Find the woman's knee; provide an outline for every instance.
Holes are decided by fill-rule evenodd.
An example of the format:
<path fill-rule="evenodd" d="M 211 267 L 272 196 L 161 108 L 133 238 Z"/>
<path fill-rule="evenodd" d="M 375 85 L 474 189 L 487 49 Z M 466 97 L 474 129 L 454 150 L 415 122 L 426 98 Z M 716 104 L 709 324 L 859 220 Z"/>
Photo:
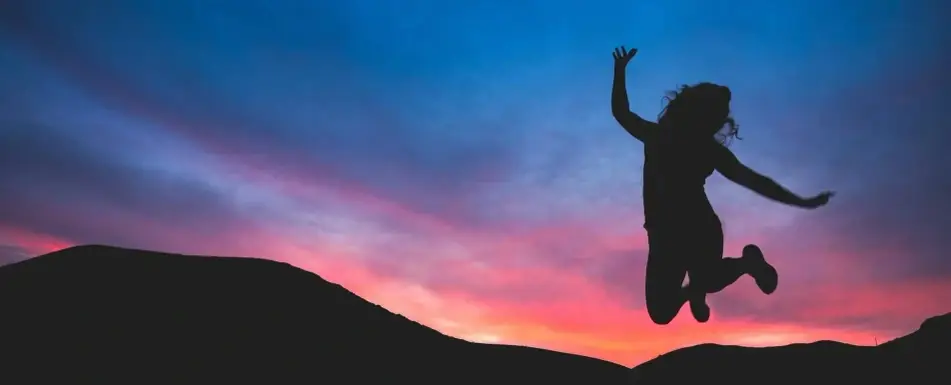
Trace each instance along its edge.
<path fill-rule="evenodd" d="M 675 318 L 683 304 L 678 293 L 663 293 L 664 295 L 660 295 L 653 293 L 648 293 L 646 304 L 648 314 L 650 318 L 655 324 L 662 325 L 667 325 Z"/>
<path fill-rule="evenodd" d="M 675 318 L 677 314 L 679 309 L 675 309 L 670 306 L 658 306 L 652 307 L 648 306 L 648 313 L 649 317 L 656 325 L 666 325 L 670 323 Z"/>

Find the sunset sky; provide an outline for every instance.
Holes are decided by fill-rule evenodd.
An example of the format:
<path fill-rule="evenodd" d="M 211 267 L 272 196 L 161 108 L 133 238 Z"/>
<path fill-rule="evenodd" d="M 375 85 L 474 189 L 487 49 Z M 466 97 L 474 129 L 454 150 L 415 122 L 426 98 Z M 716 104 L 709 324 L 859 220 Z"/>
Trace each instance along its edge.
<path fill-rule="evenodd" d="M 640 1 L 236 0 L 0 0 L 0 261 L 14 261 L 75 244 L 95 243 L 197 254 L 267 257 L 308 269 L 368 299 L 446 333 L 471 340 L 544 347 L 633 365 L 675 348 L 705 342 L 764 346 L 829 338 L 869 345 L 914 330 L 925 317 L 951 311 L 951 188 L 948 111 L 951 106 L 951 38 L 937 0 Z M 782 274 L 777 293 L 765 297 L 748 277 L 710 299 L 713 315 L 708 324 L 696 324 L 686 308 L 670 326 L 653 325 L 644 311 L 643 291 L 646 250 L 640 191 L 642 146 L 615 123 L 608 108 L 614 46 L 640 48 L 628 71 L 632 110 L 648 118 L 657 117 L 664 92 L 686 82 L 712 81 L 731 86 L 742 139 L 731 146 L 742 161 L 806 196 L 829 188 L 839 193 L 828 206 L 812 212 L 773 203 L 713 175 L 707 189 L 725 224 L 728 255 L 737 255 L 745 243 L 758 243 Z"/>

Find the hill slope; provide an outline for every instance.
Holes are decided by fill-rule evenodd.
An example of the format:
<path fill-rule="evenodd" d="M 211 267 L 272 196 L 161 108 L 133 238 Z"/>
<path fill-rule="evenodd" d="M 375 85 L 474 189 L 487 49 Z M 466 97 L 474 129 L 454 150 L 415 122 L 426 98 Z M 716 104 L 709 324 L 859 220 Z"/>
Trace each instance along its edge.
<path fill-rule="evenodd" d="M 101 246 L 77 246 L 0 268 L 0 348 L 6 378 L 15 373 L 29 373 L 32 378 L 65 374 L 71 378 L 111 379 L 162 379 L 179 381 L 257 379 L 275 383 L 376 383 L 380 382 L 447 383 L 474 381 L 499 384 L 520 383 L 617 383 L 627 377 L 627 368 L 597 359 L 531 348 L 471 343 L 445 335 L 383 309 L 318 276 L 286 264 L 261 259 L 188 256 Z"/>
<path fill-rule="evenodd" d="M 533 348 L 471 343 L 448 336 L 383 309 L 314 274 L 280 263 L 262 259 L 188 256 L 101 246 L 77 246 L 0 268 L 0 377 L 11 383 L 22 383 L 22 374 L 31 382 L 53 383 L 53 377 L 100 382 L 111 378 L 135 384 L 144 379 L 180 383 L 256 380 L 271 383 L 350 383 L 409 382 L 413 383 L 572 384 L 671 384 L 721 381 L 735 385 L 776 382 L 917 383 L 941 378 L 939 363 L 951 341 L 951 313 L 926 320 L 918 331 L 872 348 L 827 341 L 766 348 L 752 348 L 706 344 L 677 350 L 630 369 L 602 360 Z"/>
<path fill-rule="evenodd" d="M 831 341 L 819 341 L 814 343 L 758 348 L 705 344 L 676 350 L 632 368 L 632 379 L 643 385 L 676 383 L 719 382 L 737 385 L 772 383 L 778 381 L 784 383 L 918 383 L 947 382 L 948 372 L 944 367 L 951 340 L 951 313 L 925 320 L 918 331 L 877 346 L 857 346 Z"/>

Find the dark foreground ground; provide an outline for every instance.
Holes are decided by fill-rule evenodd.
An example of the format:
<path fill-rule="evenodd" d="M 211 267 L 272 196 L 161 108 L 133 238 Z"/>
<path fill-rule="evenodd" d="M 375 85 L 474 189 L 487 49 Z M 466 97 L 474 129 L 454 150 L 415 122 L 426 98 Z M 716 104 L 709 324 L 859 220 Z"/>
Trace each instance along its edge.
<path fill-rule="evenodd" d="M 379 307 L 314 274 L 284 264 L 261 259 L 188 256 L 101 246 L 77 246 L 0 268 L 0 376 L 4 383 L 78 383 L 83 380 L 121 380 L 125 383 L 165 382 L 184 383 L 235 382 L 333 384 L 412 383 L 571 384 L 668 384 L 714 382 L 737 384 L 804 381 L 821 383 L 883 381 L 944 383 L 948 376 L 937 369 L 951 340 L 951 314 L 927 320 L 917 332 L 876 347 L 859 347 L 829 341 L 772 348 L 748 348 L 712 345 L 701 345 L 672 352 L 632 369 L 587 357 L 525 347 L 471 343 L 445 335 Z"/>

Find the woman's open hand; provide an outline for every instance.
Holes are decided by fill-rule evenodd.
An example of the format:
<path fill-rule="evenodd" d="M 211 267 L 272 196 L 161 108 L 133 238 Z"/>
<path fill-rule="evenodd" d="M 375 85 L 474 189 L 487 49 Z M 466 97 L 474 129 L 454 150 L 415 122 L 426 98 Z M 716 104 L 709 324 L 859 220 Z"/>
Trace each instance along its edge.
<path fill-rule="evenodd" d="M 615 64 L 616 68 L 620 69 L 625 68 L 627 64 L 637 53 L 637 49 L 635 48 L 628 50 L 623 46 L 614 49 L 613 56 L 615 60 Z"/>
<path fill-rule="evenodd" d="M 831 197 L 835 195 L 835 193 L 830 191 L 825 192 L 821 193 L 814 197 L 805 200 L 803 207 L 812 209 L 820 207 L 826 205 L 829 201 Z"/>

